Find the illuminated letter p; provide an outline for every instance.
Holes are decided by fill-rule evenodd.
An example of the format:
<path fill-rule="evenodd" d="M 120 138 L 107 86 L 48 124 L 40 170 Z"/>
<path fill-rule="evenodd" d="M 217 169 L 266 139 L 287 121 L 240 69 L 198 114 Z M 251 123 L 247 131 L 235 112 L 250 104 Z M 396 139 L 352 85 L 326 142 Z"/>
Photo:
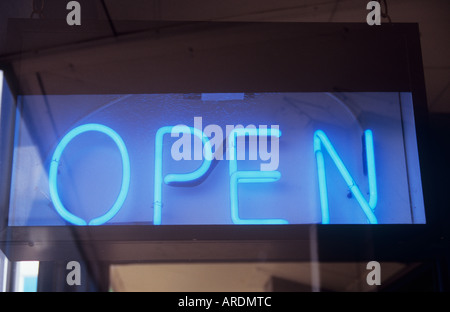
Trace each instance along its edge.
<path fill-rule="evenodd" d="M 171 185 L 197 180 L 204 176 L 208 171 L 211 165 L 213 155 L 210 143 L 208 139 L 201 130 L 192 127 L 184 126 L 167 126 L 159 129 L 156 134 L 155 143 L 155 165 L 154 188 L 154 217 L 153 219 L 154 225 L 161 225 L 162 195 L 162 183 L 163 179 L 162 168 L 162 161 L 163 153 L 162 149 L 163 143 L 163 137 L 165 134 L 176 133 L 192 134 L 198 137 L 202 140 L 204 147 L 204 154 L 205 158 L 201 166 L 193 172 L 180 174 L 169 174 L 164 177 L 164 183 Z"/>

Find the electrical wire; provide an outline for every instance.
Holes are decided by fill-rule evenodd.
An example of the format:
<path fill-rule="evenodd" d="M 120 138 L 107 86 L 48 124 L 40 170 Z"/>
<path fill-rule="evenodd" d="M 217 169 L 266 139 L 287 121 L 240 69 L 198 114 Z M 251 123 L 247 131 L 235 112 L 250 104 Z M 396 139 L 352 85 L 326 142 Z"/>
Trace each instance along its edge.
<path fill-rule="evenodd" d="M 37 2 L 38 1 L 34 0 L 32 2 L 32 11 L 30 15 L 30 19 L 32 19 L 35 13 L 36 14 L 37 14 L 39 18 L 44 18 L 43 10 L 45 5 L 45 0 L 41 0 L 40 4 L 40 8 L 37 4 Z"/>
<path fill-rule="evenodd" d="M 382 0 L 382 1 L 384 5 L 384 11 L 385 12 L 381 11 L 381 15 L 383 18 L 387 18 L 389 22 L 389 23 L 393 23 L 392 22 L 391 18 L 388 13 L 388 9 L 387 0 Z"/>
<path fill-rule="evenodd" d="M 326 94 L 337 102 L 351 115 L 358 125 L 358 126 L 363 134 L 364 132 L 364 130 L 356 114 L 356 113 L 353 112 L 347 104 L 346 104 L 334 94 L 329 92 L 325 92 L 325 94 Z"/>

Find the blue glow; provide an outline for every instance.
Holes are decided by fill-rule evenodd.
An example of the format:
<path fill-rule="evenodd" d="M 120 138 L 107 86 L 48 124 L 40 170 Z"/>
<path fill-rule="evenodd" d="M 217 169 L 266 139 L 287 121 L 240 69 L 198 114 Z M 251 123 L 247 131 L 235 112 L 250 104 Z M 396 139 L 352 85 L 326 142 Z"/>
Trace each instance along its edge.
<path fill-rule="evenodd" d="M 258 183 L 275 182 L 281 178 L 281 173 L 278 171 L 237 171 L 231 175 L 230 180 L 231 215 L 232 221 L 235 224 L 287 224 L 288 221 L 281 219 L 240 219 L 239 214 L 238 183 Z"/>
<path fill-rule="evenodd" d="M 260 135 L 280 137 L 282 132 L 277 129 L 264 129 L 261 131 L 258 129 L 243 129 L 241 128 L 232 130 L 229 135 L 228 148 L 230 155 L 229 165 L 230 183 L 231 216 L 233 224 L 287 224 L 289 221 L 282 219 L 241 219 L 239 216 L 239 209 L 238 186 L 239 183 L 265 183 L 278 181 L 281 177 L 281 173 L 278 171 L 238 171 L 237 169 L 236 140 L 237 136 L 242 136 L 249 135 L 258 136 Z"/>
<path fill-rule="evenodd" d="M 344 179 L 349 189 L 355 197 L 365 214 L 370 224 L 377 224 L 377 219 L 373 211 L 377 202 L 377 196 L 376 175 L 372 130 L 365 130 L 366 141 L 365 139 L 366 149 L 369 184 L 369 202 L 367 202 L 356 183 L 348 171 L 331 143 L 325 133 L 321 130 L 317 130 L 314 135 L 314 149 L 316 158 L 318 173 L 319 189 L 323 224 L 329 224 L 330 220 L 329 215 L 329 209 L 326 182 L 326 178 L 324 160 L 321 146 L 323 145 L 329 154 L 340 173 Z"/>
<path fill-rule="evenodd" d="M 376 171 L 374 154 L 374 150 L 373 135 L 371 130 L 366 130 L 364 136 L 365 134 L 366 152 L 368 173 L 369 187 L 369 206 L 374 210 L 377 204 L 378 197 L 377 194 Z"/>
<path fill-rule="evenodd" d="M 49 174 L 53 155 L 62 138 L 74 128 L 84 124 L 94 123 L 108 126 L 119 134 L 125 143 L 131 167 L 128 193 L 118 213 L 101 226 L 148 224 L 201 226 L 277 223 L 282 218 L 289 224 L 369 224 L 368 218 L 373 214 L 378 224 L 426 224 L 412 95 L 407 92 L 357 92 L 333 93 L 337 99 L 346 99 L 333 109 L 333 121 L 323 115 L 325 106 L 335 104 L 325 92 L 256 92 L 249 94 L 225 94 L 191 93 L 130 94 L 123 96 L 112 94 L 66 95 L 21 95 L 14 99 L 9 90 L 5 72 L 0 72 L 1 104 L 3 127 L 0 137 L 11 143 L 8 154 L 11 158 L 8 188 L 4 195 L 8 197 L 8 226 L 87 226 L 107 212 L 118 199 L 122 183 L 122 157 L 117 146 L 109 136 L 100 132 L 86 132 L 65 143 L 56 173 Z M 351 117 L 346 105 L 365 116 L 366 127 Z M 188 128 L 184 131 L 176 131 L 173 126 Z M 54 129 L 64 129 L 57 136 Z M 52 193 L 60 197 L 60 204 Z M 233 175 L 242 171 L 251 173 Z"/>
<path fill-rule="evenodd" d="M 327 194 L 328 193 L 327 188 L 325 172 L 324 167 L 325 169 L 323 153 L 320 150 L 316 152 L 316 155 L 318 170 L 319 192 L 321 205 L 322 223 L 325 224 L 329 224 L 330 220 L 328 205 Z"/>
<path fill-rule="evenodd" d="M 190 173 L 176 174 L 169 174 L 164 178 L 164 182 L 169 185 L 179 182 L 185 182 L 198 180 L 207 173 L 211 165 L 213 157 L 212 149 L 209 140 L 201 130 L 192 127 L 182 126 L 166 126 L 157 130 L 155 141 L 155 165 L 154 188 L 154 216 L 153 221 L 154 225 L 161 225 L 162 201 L 162 185 L 163 177 L 162 173 L 163 141 L 164 134 L 177 133 L 184 133 L 194 135 L 198 137 L 202 140 L 204 147 L 204 161 L 198 169 Z"/>
<path fill-rule="evenodd" d="M 100 124 L 84 124 L 73 129 L 64 136 L 57 146 L 54 152 L 50 166 L 49 175 L 49 187 L 51 199 L 56 210 L 62 218 L 71 223 L 77 225 L 100 225 L 105 223 L 115 216 L 122 206 L 127 196 L 130 182 L 130 162 L 126 146 L 122 139 L 115 131 L 110 128 Z M 102 216 L 92 219 L 89 223 L 69 212 L 64 206 L 59 197 L 57 181 L 58 169 L 60 159 L 64 150 L 71 140 L 77 136 L 88 131 L 95 131 L 103 133 L 109 136 L 116 144 L 120 152 L 122 159 L 122 183 L 120 191 L 116 200 L 110 209 Z"/>
<path fill-rule="evenodd" d="M 237 146 L 236 140 L 238 136 L 244 136 L 248 135 L 251 136 L 258 136 L 262 135 L 265 136 L 274 136 L 279 138 L 281 135 L 281 131 L 278 129 L 256 129 L 252 128 L 248 129 L 237 128 L 239 129 L 234 129 L 230 132 L 228 142 L 228 152 L 230 156 L 229 163 L 229 170 L 230 176 L 237 171 L 237 155 L 236 144 Z"/>

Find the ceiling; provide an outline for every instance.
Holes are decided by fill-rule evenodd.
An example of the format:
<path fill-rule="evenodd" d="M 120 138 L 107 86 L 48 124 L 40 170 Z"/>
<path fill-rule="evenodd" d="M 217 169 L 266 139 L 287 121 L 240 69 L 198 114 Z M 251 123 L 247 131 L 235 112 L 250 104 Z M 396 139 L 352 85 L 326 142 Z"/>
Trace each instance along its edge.
<path fill-rule="evenodd" d="M 42 18 L 38 18 L 38 14 L 33 15 L 32 27 L 36 27 L 52 20 L 64 18 L 68 12 L 65 7 L 65 1 L 51 0 L 17 0 L 15 1 L 2 1 L 0 5 L 0 62 L 23 57 L 30 51 L 34 53 L 56 46 L 63 47 L 86 41 L 94 42 L 99 39 L 119 36 L 145 30 L 150 20 L 180 21 L 265 21 L 320 22 L 365 22 L 367 12 L 365 0 L 230 0 L 226 1 L 210 0 L 135 0 L 131 6 L 129 1 L 119 0 L 79 0 L 82 11 L 83 26 L 86 30 L 75 36 L 68 36 L 64 32 L 53 28 L 48 38 L 44 37 L 34 40 L 34 36 L 27 37 L 26 40 L 17 40 L 15 33 L 23 29 L 23 20 L 29 20 L 34 4 L 38 9 L 43 3 Z M 387 13 L 393 23 L 419 23 L 428 104 L 429 110 L 435 113 L 450 113 L 450 107 L 450 32 L 450 22 L 448 18 L 450 11 L 450 0 L 387 0 Z M 388 23 L 388 18 L 383 18 L 381 23 Z M 382 11 L 386 10 L 382 5 Z"/>

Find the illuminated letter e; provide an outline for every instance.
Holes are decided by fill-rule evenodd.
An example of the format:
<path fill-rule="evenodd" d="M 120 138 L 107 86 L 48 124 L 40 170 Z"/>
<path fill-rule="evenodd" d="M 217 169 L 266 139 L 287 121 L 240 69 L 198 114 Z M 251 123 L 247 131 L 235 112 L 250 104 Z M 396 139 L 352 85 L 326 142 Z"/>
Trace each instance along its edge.
<path fill-rule="evenodd" d="M 70 26 L 77 25 L 81 25 L 81 7 L 78 1 L 71 1 L 67 4 L 66 8 L 67 10 L 71 10 L 73 11 L 69 12 L 66 18 L 67 24 Z"/>
<path fill-rule="evenodd" d="M 367 10 L 372 10 L 372 11 L 368 13 L 366 20 L 368 25 L 372 26 L 373 25 L 381 25 L 381 19 L 380 17 L 381 13 L 380 5 L 378 1 L 369 1 L 366 7 Z"/>

